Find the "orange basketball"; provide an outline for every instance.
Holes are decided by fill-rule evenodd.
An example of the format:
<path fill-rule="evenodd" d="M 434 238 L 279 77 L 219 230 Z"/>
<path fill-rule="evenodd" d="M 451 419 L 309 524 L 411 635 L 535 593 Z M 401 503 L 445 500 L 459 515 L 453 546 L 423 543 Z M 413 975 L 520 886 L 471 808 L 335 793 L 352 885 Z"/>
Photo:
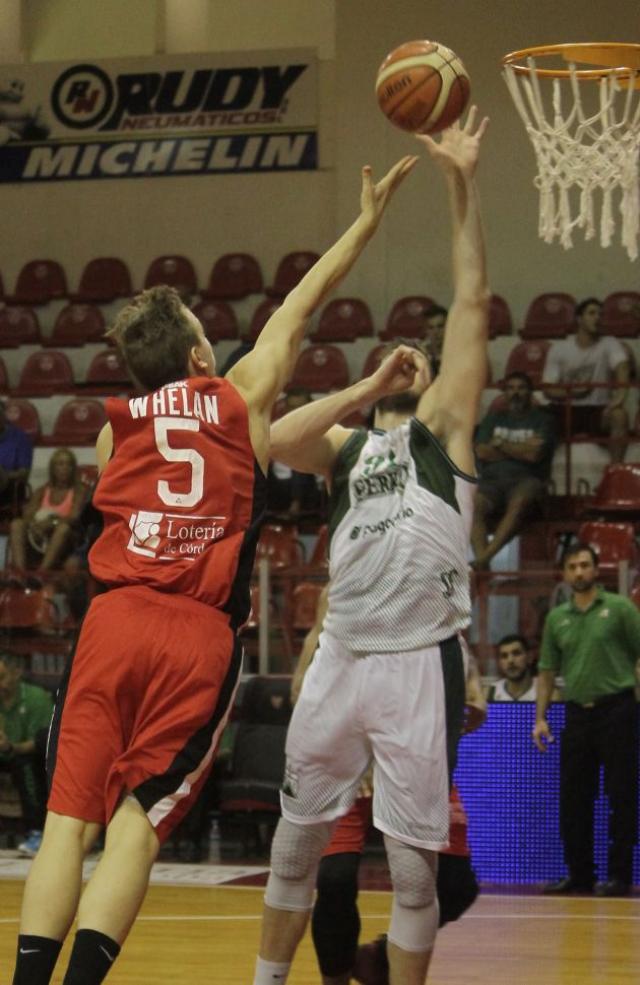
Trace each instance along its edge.
<path fill-rule="evenodd" d="M 406 131 L 433 134 L 446 128 L 459 118 L 468 103 L 470 92 L 469 78 L 463 64 L 454 52 L 440 43 L 426 40 L 417 40 L 403 44 L 391 52 L 385 59 L 379 69 L 376 81 L 376 93 L 379 105 L 383 112 L 393 124 Z"/>

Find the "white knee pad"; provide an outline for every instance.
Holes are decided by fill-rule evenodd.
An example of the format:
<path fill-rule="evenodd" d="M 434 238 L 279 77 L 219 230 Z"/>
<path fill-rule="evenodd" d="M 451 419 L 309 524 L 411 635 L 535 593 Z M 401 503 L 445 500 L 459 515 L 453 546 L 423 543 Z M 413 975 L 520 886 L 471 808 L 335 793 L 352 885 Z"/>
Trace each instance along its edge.
<path fill-rule="evenodd" d="M 271 851 L 271 869 L 265 893 L 265 901 L 270 907 L 287 910 L 307 910 L 312 909 L 318 865 L 323 851 L 330 839 L 335 822 L 326 822 L 309 825 L 294 824 L 281 817 L 273 839 Z"/>
<path fill-rule="evenodd" d="M 437 853 L 406 844 L 385 834 L 384 839 L 394 892 L 391 920 L 388 935 L 389 941 L 404 950 L 418 952 L 427 951 L 433 949 L 439 921 L 439 910 L 436 887 L 437 871 Z"/>

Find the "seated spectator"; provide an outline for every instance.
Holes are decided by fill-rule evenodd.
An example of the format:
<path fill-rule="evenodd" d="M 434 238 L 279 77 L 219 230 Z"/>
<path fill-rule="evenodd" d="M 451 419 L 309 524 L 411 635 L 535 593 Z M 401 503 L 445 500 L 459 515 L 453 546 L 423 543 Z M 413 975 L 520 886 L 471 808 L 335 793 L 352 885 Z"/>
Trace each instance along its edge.
<path fill-rule="evenodd" d="M 424 330 L 424 340 L 426 343 L 434 377 L 438 374 L 442 356 L 442 350 L 444 339 L 446 321 L 448 313 L 446 309 L 438 305 L 433 305 L 424 312 L 425 325 Z"/>
<path fill-rule="evenodd" d="M 25 506 L 21 517 L 12 521 L 10 535 L 11 567 L 23 572 L 29 567 L 35 567 L 44 572 L 58 567 L 72 546 L 73 523 L 77 520 L 85 500 L 85 488 L 78 476 L 76 457 L 71 450 L 62 447 L 52 454 L 49 464 L 49 480 L 47 484 L 37 489 Z"/>
<path fill-rule="evenodd" d="M 629 419 L 625 404 L 630 374 L 628 354 L 617 338 L 600 335 L 602 305 L 596 298 L 587 298 L 576 306 L 577 329 L 574 336 L 554 342 L 548 351 L 543 377 L 545 394 L 555 403 L 554 411 L 559 422 L 559 433 L 565 435 L 565 404 L 568 399 L 571 404 L 571 432 L 605 433 L 609 435 L 609 453 L 613 462 L 623 462 L 628 444 Z M 593 387 L 589 384 L 606 384 L 612 381 L 620 386 L 611 391 L 603 387 Z M 551 384 L 573 384 L 574 388 L 570 390 Z"/>
<path fill-rule="evenodd" d="M 536 679 L 533 674 L 533 656 L 530 651 L 526 639 L 522 636 L 514 634 L 503 637 L 496 646 L 497 661 L 500 678 L 495 684 L 489 686 L 487 693 L 487 701 L 536 701 Z M 555 688 L 552 700 L 560 700 L 560 694 Z"/>
<path fill-rule="evenodd" d="M 7 421 L 4 402 L 0 401 L 0 509 L 5 510 L 15 506 L 20 507 L 24 498 L 24 493 L 31 468 L 33 452 L 31 440 L 23 430 Z"/>
<path fill-rule="evenodd" d="M 49 726 L 53 705 L 51 695 L 40 687 L 21 681 L 21 667 L 18 657 L 0 652 L 0 769 L 10 772 L 19 795 L 27 837 L 18 849 L 22 854 L 34 856 L 39 848 L 46 809 L 46 783 L 44 757 L 45 746 L 41 740 Z"/>
<path fill-rule="evenodd" d="M 489 562 L 502 547 L 517 534 L 533 507 L 544 499 L 550 472 L 555 440 L 553 418 L 543 409 L 534 405 L 532 381 L 525 373 L 513 372 L 507 376 L 504 383 L 505 407 L 488 412 L 478 426 L 475 439 L 475 452 L 478 465 L 479 481 L 475 504 L 471 541 L 475 556 L 474 567 L 479 570 L 489 568 Z M 489 528 L 492 521 L 495 526 L 493 539 L 489 542 Z"/>

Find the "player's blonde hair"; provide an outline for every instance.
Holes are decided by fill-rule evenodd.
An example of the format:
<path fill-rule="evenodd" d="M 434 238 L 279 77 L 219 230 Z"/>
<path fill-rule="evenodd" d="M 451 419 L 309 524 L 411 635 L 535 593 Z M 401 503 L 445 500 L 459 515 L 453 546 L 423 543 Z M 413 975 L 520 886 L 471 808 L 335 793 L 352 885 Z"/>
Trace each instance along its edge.
<path fill-rule="evenodd" d="M 147 390 L 154 390 L 168 383 L 184 378 L 188 375 L 189 351 L 199 340 L 195 329 L 186 316 L 186 310 L 177 291 L 165 284 L 144 291 L 133 299 L 131 303 L 120 311 L 113 325 L 106 334 L 113 337 L 121 352 L 131 376 Z"/>

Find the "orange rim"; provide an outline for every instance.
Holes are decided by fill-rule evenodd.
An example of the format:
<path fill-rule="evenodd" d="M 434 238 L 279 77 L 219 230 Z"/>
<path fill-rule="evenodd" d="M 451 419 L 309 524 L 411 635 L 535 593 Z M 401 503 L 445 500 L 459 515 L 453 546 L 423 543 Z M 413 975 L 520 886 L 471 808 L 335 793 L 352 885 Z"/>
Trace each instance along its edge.
<path fill-rule="evenodd" d="M 622 78 L 630 78 L 640 72 L 640 44 L 607 42 L 558 44 L 525 48 L 505 55 L 502 59 L 502 65 L 511 67 L 517 74 L 530 75 L 533 71 L 538 77 L 559 78 L 570 78 L 573 74 L 580 80 L 600 79 L 614 74 Z M 592 64 L 600 67 L 588 69 L 576 69 L 574 73 L 568 69 L 546 69 L 519 63 L 526 59 L 546 57 L 556 55 L 568 62 Z"/>

